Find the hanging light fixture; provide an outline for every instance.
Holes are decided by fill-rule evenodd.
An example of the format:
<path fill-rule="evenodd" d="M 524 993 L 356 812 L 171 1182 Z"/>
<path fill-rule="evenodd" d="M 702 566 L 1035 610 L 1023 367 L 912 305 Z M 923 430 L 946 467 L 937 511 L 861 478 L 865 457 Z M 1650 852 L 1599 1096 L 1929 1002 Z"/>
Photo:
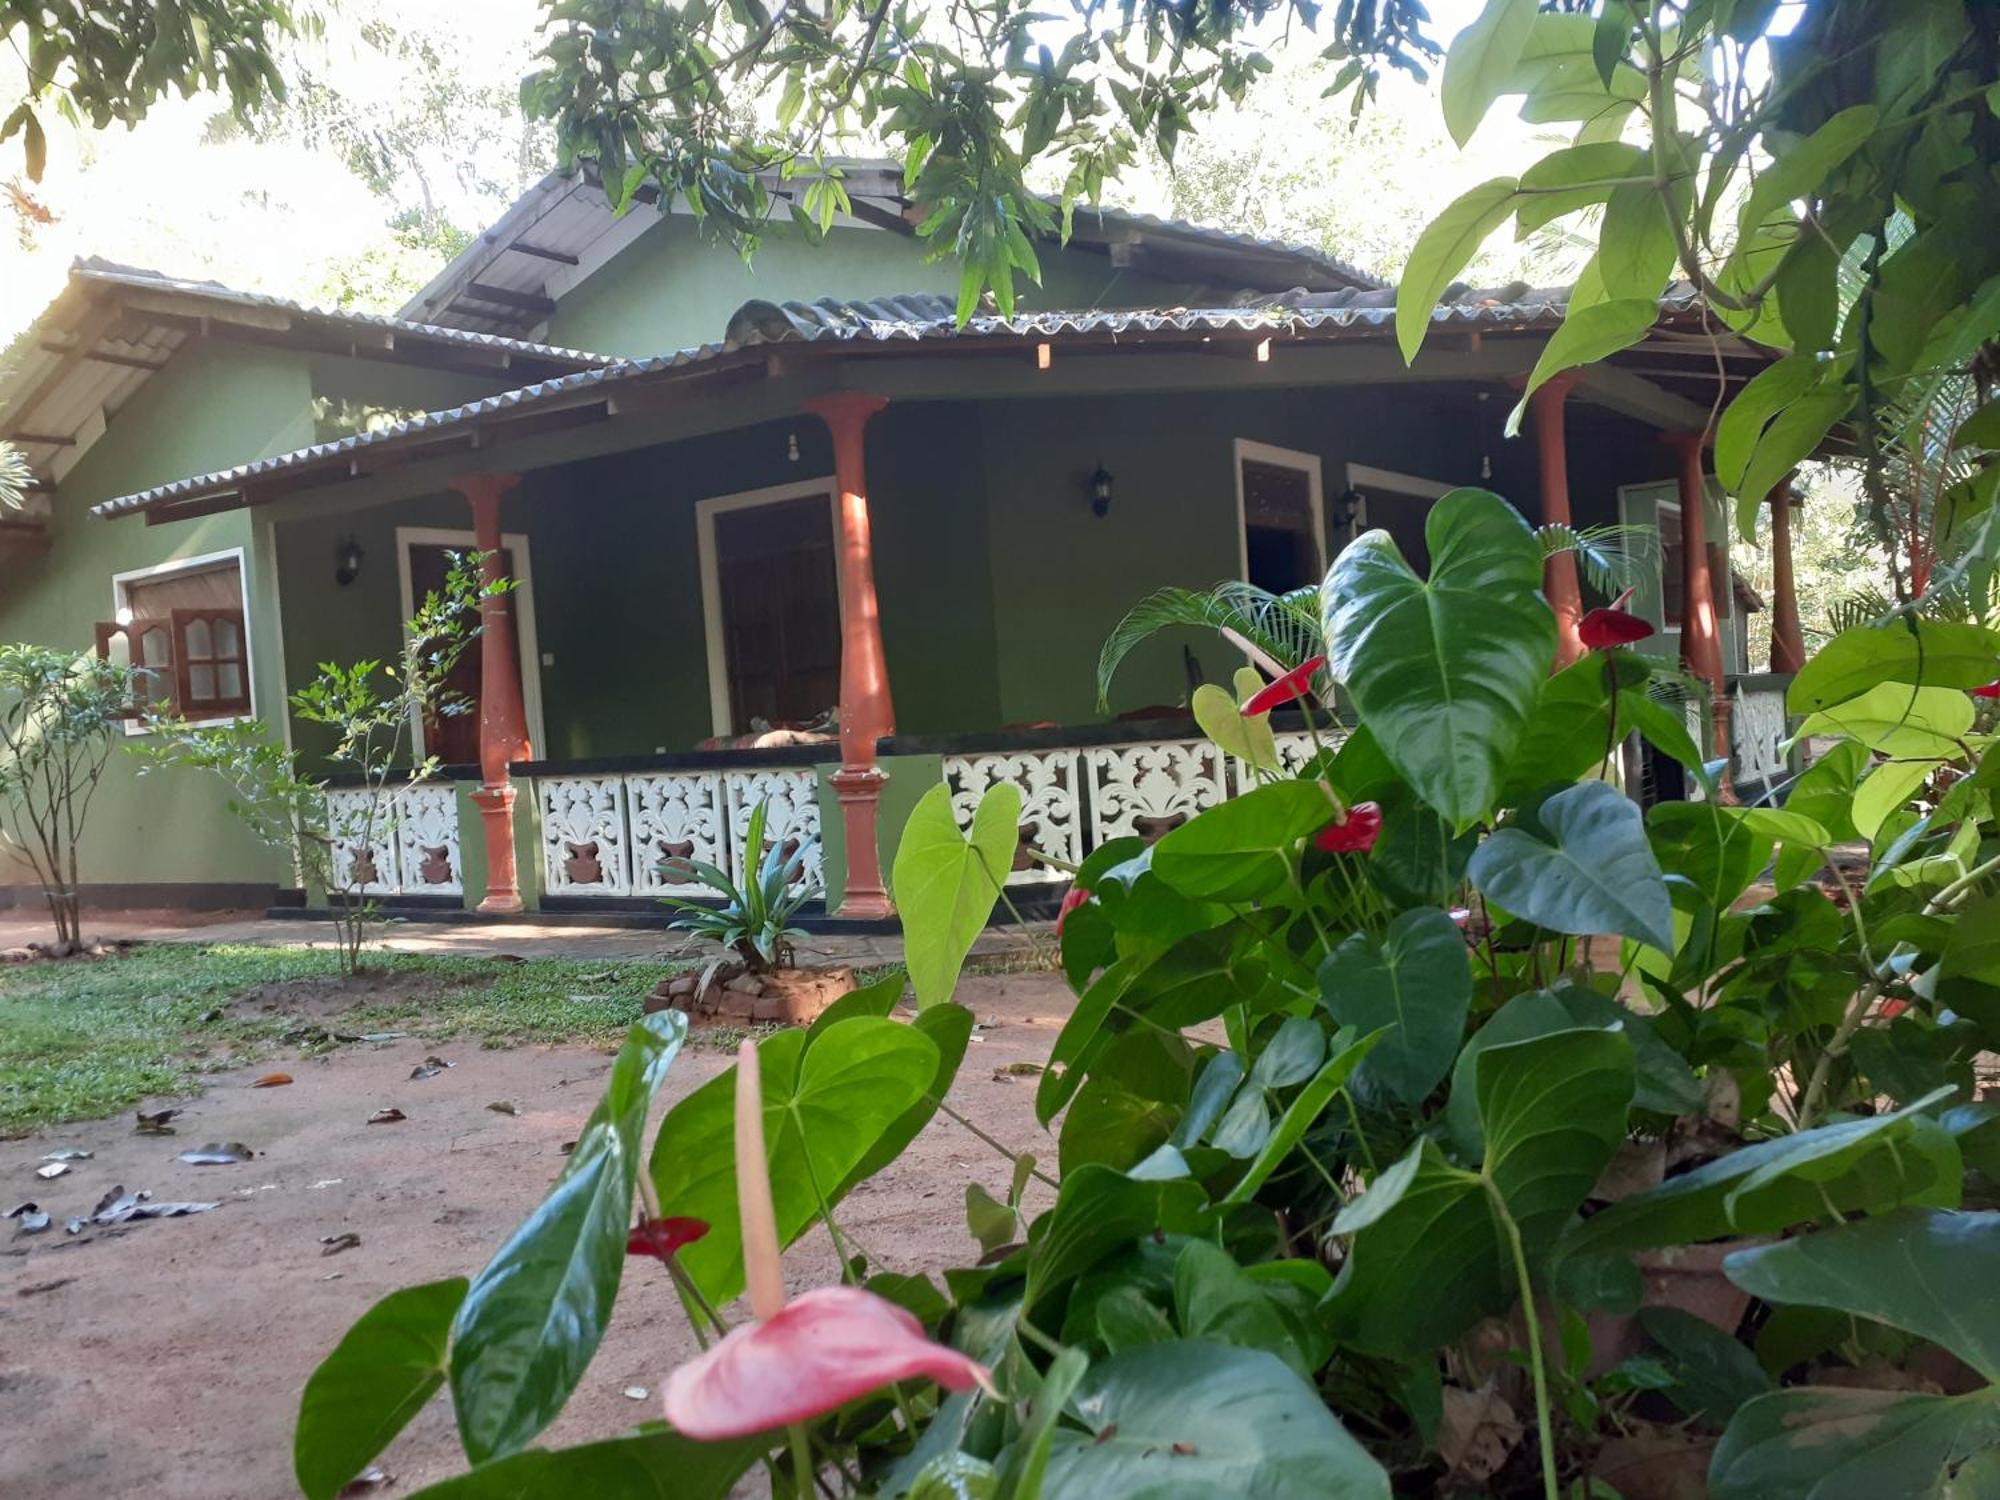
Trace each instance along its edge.
<path fill-rule="evenodd" d="M 336 550 L 336 565 L 334 577 L 337 585 L 343 587 L 351 585 L 359 575 L 365 554 L 357 539 L 350 536 L 340 542 Z"/>

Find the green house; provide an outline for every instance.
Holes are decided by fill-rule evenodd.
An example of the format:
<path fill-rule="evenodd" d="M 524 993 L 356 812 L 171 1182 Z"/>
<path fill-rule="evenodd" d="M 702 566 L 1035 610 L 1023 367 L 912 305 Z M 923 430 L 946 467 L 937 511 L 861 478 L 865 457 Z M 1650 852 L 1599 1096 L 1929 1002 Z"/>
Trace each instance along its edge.
<path fill-rule="evenodd" d="M 460 685 L 479 710 L 419 727 L 445 774 L 403 793 L 390 836 L 340 850 L 343 872 L 395 907 L 655 910 L 679 854 L 740 866 L 749 810 L 768 802 L 771 837 L 817 835 L 828 913 L 861 921 L 890 911 L 884 876 L 906 808 L 942 777 L 969 809 L 985 786 L 1009 778 L 1024 788 L 1023 898 L 1062 878 L 1026 851 L 1072 861 L 1109 836 L 1160 832 L 1238 787 L 1236 772 L 1183 715 L 1192 682 L 1227 681 L 1240 660 L 1217 638 L 1157 638 L 1131 656 L 1101 711 L 1094 677 L 1099 645 L 1127 608 L 1157 587 L 1243 578 L 1275 590 L 1310 582 L 1360 529 L 1386 527 L 1421 566 L 1426 509 L 1452 486 L 1487 485 L 1533 518 L 1656 525 L 1636 605 L 1712 683 L 1739 780 L 1768 780 L 1781 765 L 1782 680 L 1747 658 L 1744 612 L 1762 605 L 1731 579 L 1698 434 L 1767 353 L 1706 329 L 1693 298 L 1669 294 L 1649 340 L 1538 396 L 1519 439 L 1503 435 L 1520 384 L 1563 314 L 1563 290 L 1451 288 L 1413 367 L 1396 352 L 1391 288 L 1316 251 L 1113 210 L 1079 209 L 1069 243 L 1044 250 L 1045 281 L 1012 315 L 953 320 L 956 266 L 926 260 L 898 170 L 860 162 L 846 169 L 853 209 L 817 244 L 775 229 L 748 265 L 676 206 L 651 201 L 620 217 L 588 175 L 553 176 L 528 193 L 395 318 L 332 312 L 90 260 L 0 365 L 0 433 L 25 449 L 37 477 L 29 508 L 0 523 L 0 638 L 100 650 L 149 667 L 155 692 L 192 718 L 255 717 L 318 765 L 328 746 L 288 713 L 286 696 L 324 661 L 384 657 L 450 548 L 496 551 L 519 588 L 493 611 Z M 298 899 L 288 861 L 237 826 L 218 783 L 116 757 L 82 851 L 88 897 L 103 904 L 259 906 Z M 1550 598 L 1572 618 L 1580 604 L 1573 561 L 1551 563 Z M 1796 610 L 1779 598 L 1774 639 L 1796 651 Z"/>

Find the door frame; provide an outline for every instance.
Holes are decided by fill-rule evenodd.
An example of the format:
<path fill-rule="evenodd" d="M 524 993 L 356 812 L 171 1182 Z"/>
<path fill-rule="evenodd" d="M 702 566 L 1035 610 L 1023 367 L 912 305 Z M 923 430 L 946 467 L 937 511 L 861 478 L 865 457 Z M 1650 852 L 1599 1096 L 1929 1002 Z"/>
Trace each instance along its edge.
<path fill-rule="evenodd" d="M 1236 534 L 1239 558 L 1238 577 L 1248 583 L 1247 505 L 1244 485 L 1243 468 L 1246 459 L 1272 466 L 1304 472 L 1308 476 L 1310 517 L 1316 554 L 1316 572 L 1323 577 L 1328 566 L 1322 460 L 1319 455 L 1239 437 L 1233 440 L 1232 459 L 1236 513 Z"/>
<path fill-rule="evenodd" d="M 526 533 L 503 533 L 502 546 L 513 554 L 518 572 L 514 591 L 517 656 L 522 678 L 524 713 L 531 742 L 544 755 L 547 749 L 543 716 L 539 655 L 529 541 Z M 399 526 L 394 530 L 402 622 L 407 622 L 415 610 L 410 554 L 412 545 L 439 546 L 465 551 L 477 550 L 477 535 L 469 530 Z M 411 729 L 418 759 L 428 756 L 420 714 Z"/>
<path fill-rule="evenodd" d="M 837 480 L 832 474 L 780 485 L 704 498 L 694 503 L 706 658 L 713 734 L 719 738 L 735 733 L 731 703 L 715 535 L 715 517 L 722 513 L 826 495 L 834 547 L 834 568 L 837 610 L 845 611 L 840 563 L 842 532 Z"/>

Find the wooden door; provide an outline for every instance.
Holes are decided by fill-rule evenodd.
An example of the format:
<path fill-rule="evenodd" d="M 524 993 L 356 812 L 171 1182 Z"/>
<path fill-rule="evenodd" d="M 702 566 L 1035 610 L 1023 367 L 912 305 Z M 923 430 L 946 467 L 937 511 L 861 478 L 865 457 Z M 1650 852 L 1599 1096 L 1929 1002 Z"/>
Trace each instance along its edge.
<path fill-rule="evenodd" d="M 821 719 L 838 703 L 841 641 L 834 535 L 830 503 L 824 494 L 715 512 L 713 533 L 724 661 L 728 679 L 732 730 L 744 734 L 757 719 L 773 726 L 806 724 Z"/>
<path fill-rule="evenodd" d="M 462 705 L 457 713 L 425 715 L 423 750 L 448 765 L 475 764 L 479 761 L 479 724 L 481 697 L 481 650 L 477 636 L 472 636 L 447 679 L 446 698 Z M 444 592 L 452 554 L 470 552 L 470 543 L 460 546 L 413 543 L 408 545 L 411 600 L 419 604 L 430 593 Z M 502 550 L 502 565 L 508 576 L 514 577 L 512 551 Z M 469 632 L 479 625 L 476 611 L 468 610 L 466 624 Z M 517 616 L 524 602 L 517 593 L 514 604 Z"/>

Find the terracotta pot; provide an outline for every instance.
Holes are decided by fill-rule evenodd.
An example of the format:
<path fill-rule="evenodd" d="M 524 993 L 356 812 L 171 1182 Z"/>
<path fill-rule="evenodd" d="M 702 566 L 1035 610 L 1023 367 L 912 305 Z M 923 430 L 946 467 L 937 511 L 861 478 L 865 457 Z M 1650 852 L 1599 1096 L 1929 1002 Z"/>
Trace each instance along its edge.
<path fill-rule="evenodd" d="M 1749 1294 L 1730 1283 L 1722 1270 L 1724 1258 L 1736 1251 L 1773 1242 L 1768 1236 L 1709 1244 L 1682 1246 L 1639 1253 L 1633 1257 L 1646 1285 L 1641 1305 L 1652 1307 L 1673 1307 L 1694 1315 L 1727 1334 L 1735 1335 L 1751 1300 Z"/>

